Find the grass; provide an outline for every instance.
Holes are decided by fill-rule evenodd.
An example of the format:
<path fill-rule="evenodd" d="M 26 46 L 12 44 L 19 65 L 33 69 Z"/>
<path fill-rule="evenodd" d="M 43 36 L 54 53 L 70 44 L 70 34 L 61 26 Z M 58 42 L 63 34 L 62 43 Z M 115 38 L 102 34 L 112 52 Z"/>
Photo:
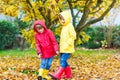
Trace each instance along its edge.
<path fill-rule="evenodd" d="M 23 57 L 26 56 L 36 56 L 36 51 L 33 49 L 26 49 L 23 51 L 22 51 L 19 49 L 12 49 L 10 50 L 0 50 L 0 56 L 14 56 L 12 57 L 17 56 Z"/>
<path fill-rule="evenodd" d="M 118 49 L 78 49 L 74 52 L 77 54 L 92 55 L 99 54 L 109 54 L 107 53 L 111 54 L 114 54 L 118 52 Z"/>
<path fill-rule="evenodd" d="M 80 56 L 83 58 L 86 58 L 84 57 L 89 58 L 90 61 L 94 62 L 98 62 L 106 59 L 110 56 L 115 54 L 118 53 L 119 50 L 117 49 L 77 49 L 75 52 L 75 56 L 74 54 L 75 57 Z"/>
<path fill-rule="evenodd" d="M 32 57 L 36 56 L 37 53 L 36 53 L 35 49 L 26 49 L 23 51 L 22 51 L 19 49 L 13 49 L 9 50 L 0 50 L 0 56 L 18 56 L 22 57 L 27 56 L 32 56 Z M 93 49 L 76 49 L 75 54 L 76 55 L 82 55 L 89 56 L 103 54 L 114 54 L 118 52 L 118 50 L 116 49 L 111 50 L 109 49 L 95 49 L 97 50 Z"/>

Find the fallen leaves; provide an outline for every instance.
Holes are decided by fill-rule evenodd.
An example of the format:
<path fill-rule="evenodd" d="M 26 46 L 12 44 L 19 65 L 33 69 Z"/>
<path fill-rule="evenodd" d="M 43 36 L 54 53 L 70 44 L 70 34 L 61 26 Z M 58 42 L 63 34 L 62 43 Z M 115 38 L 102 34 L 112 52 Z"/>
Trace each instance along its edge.
<path fill-rule="evenodd" d="M 71 57 L 68 61 L 71 66 L 72 70 L 73 78 L 70 80 L 120 80 L 120 55 L 118 54 L 110 54 L 112 55 L 106 54 L 100 54 L 91 56 L 87 56 L 81 55 L 79 53 L 79 55 Z M 22 57 L 13 57 L 7 56 L 9 57 L 0 57 L 0 80 L 37 80 L 38 71 L 40 63 L 40 60 L 36 57 L 28 57 L 30 56 Z M 59 65 L 59 59 L 55 58 L 53 62 L 51 67 L 50 72 L 52 73 L 56 72 L 57 69 Z M 63 78 L 62 80 L 64 80 Z"/>

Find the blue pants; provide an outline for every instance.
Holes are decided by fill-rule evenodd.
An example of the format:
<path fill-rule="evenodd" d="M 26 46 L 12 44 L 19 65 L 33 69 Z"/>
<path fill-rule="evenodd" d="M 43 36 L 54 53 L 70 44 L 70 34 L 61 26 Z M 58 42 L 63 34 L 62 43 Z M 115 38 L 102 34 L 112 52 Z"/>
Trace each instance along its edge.
<path fill-rule="evenodd" d="M 64 68 L 68 66 L 69 66 L 69 65 L 67 61 L 69 59 L 70 55 L 70 53 L 61 53 L 60 56 L 60 66 Z"/>
<path fill-rule="evenodd" d="M 41 63 L 40 68 L 41 68 L 49 70 L 51 66 L 53 59 L 53 57 L 49 58 L 43 58 L 41 59 Z"/>

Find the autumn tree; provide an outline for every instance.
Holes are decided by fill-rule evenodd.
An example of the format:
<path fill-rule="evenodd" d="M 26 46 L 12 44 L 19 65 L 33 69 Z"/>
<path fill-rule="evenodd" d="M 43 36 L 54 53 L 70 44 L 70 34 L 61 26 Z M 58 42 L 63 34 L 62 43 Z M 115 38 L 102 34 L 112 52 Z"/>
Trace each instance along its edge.
<path fill-rule="evenodd" d="M 100 21 L 104 19 L 104 18 L 115 5 L 119 6 L 119 4 L 120 0 L 16 0 L 0 0 L 0 13 L 4 13 L 3 14 L 15 17 L 20 15 L 21 13 L 22 15 L 21 19 L 24 21 L 36 20 L 40 19 L 44 19 L 46 24 L 48 28 L 50 28 L 58 22 L 58 15 L 61 11 L 69 9 L 71 13 L 73 21 L 72 21 L 74 26 L 77 33 L 77 38 L 76 42 L 79 38 L 79 35 L 82 30 L 90 25 Z M 80 13 L 82 14 L 81 17 L 79 17 Z"/>
<path fill-rule="evenodd" d="M 106 43 L 106 47 L 111 48 L 109 47 L 113 47 L 114 41 L 115 38 L 113 38 L 114 34 L 118 33 L 119 32 L 115 29 L 117 28 L 116 24 L 117 26 L 116 21 L 119 22 L 116 20 L 118 16 L 120 11 L 119 12 L 120 8 L 120 7 L 116 9 L 112 9 L 109 14 L 109 15 L 105 17 L 103 21 L 101 22 L 101 26 L 105 26 L 104 29 L 105 39 Z M 116 30 L 116 31 L 115 32 L 115 30 Z M 117 36 L 116 35 L 116 37 L 117 37 Z"/>

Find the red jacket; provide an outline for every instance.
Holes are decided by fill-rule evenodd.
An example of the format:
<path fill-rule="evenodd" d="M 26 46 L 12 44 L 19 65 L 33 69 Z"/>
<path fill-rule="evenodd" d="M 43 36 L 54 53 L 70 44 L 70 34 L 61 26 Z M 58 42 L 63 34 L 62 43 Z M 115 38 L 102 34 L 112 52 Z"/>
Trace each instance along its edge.
<path fill-rule="evenodd" d="M 45 21 L 39 20 L 37 21 L 35 21 L 34 24 L 34 31 L 36 32 L 35 36 L 36 44 L 36 49 L 38 54 L 41 53 L 42 54 L 41 57 L 44 58 L 48 58 L 52 57 L 56 55 L 56 51 L 58 51 L 58 44 L 54 35 L 52 31 L 48 29 L 47 28 L 44 22 Z M 43 26 L 44 28 L 44 32 L 42 33 L 37 32 L 36 28 L 35 28 L 37 24 L 39 24 Z"/>

